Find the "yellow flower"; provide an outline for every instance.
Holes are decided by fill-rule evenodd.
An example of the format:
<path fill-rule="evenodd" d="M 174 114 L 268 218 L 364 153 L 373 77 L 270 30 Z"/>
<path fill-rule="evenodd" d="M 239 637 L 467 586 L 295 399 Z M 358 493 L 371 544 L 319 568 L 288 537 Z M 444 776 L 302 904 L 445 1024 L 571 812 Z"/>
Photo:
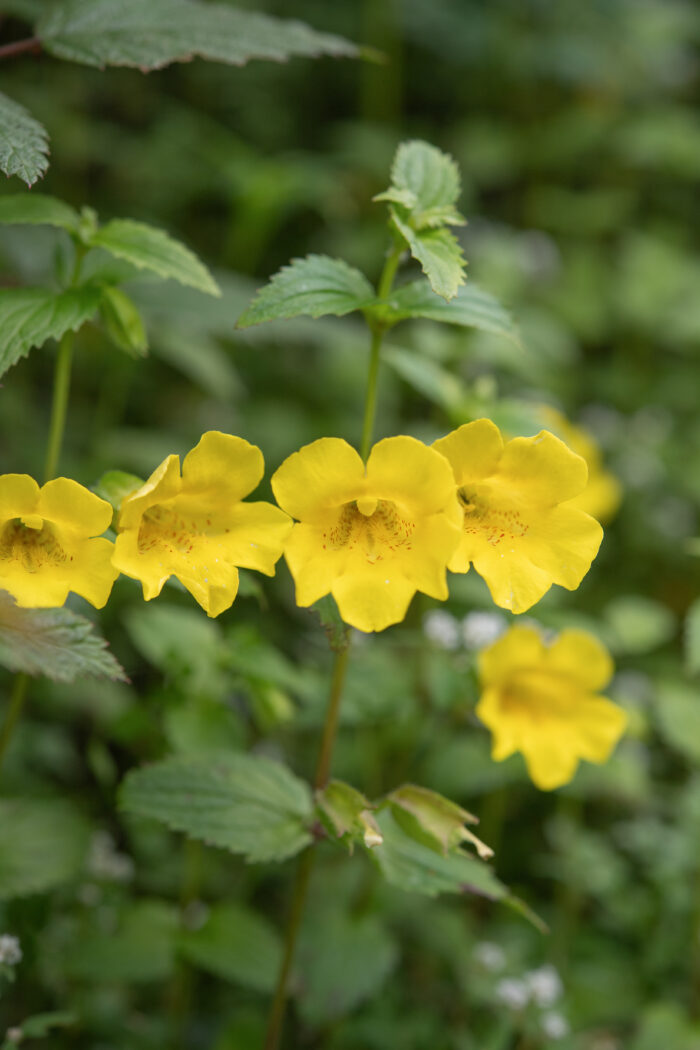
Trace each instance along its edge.
<path fill-rule="evenodd" d="M 0 477 L 0 587 L 12 594 L 19 606 L 39 608 L 63 606 L 70 591 L 76 592 L 98 608 L 104 607 L 118 573 L 111 561 L 113 546 L 108 540 L 99 537 L 110 525 L 113 513 L 110 505 L 73 480 L 60 478 L 49 481 L 41 488 L 29 475 L 9 474 Z"/>
<path fill-rule="evenodd" d="M 483 691 L 476 709 L 477 716 L 493 733 L 492 757 L 499 762 L 519 750 L 524 755 L 531 778 L 539 789 L 549 790 L 571 781 L 581 758 L 597 763 L 605 762 L 625 729 L 627 717 L 622 709 L 604 697 L 595 694 L 607 684 L 613 673 L 612 659 L 603 645 L 587 632 L 573 629 L 564 630 L 551 645 L 546 645 L 535 627 L 515 626 L 478 656 L 478 666 Z"/>
<path fill-rule="evenodd" d="M 582 493 L 569 502 L 569 505 L 576 507 L 603 522 L 611 520 L 618 510 L 622 496 L 621 486 L 617 478 L 604 467 L 600 448 L 590 433 L 582 427 L 569 422 L 564 415 L 551 406 L 542 406 L 540 414 L 545 422 L 559 435 L 572 450 L 585 459 L 588 467 L 588 483 Z"/>
<path fill-rule="evenodd" d="M 113 562 L 122 573 L 142 581 L 144 600 L 150 600 L 158 595 L 167 579 L 174 574 L 212 618 L 231 606 L 238 590 L 238 567 L 252 568 L 271 576 L 291 526 L 288 516 L 268 502 L 242 503 L 241 499 L 256 487 L 263 475 L 264 465 L 261 451 L 243 439 L 211 430 L 184 459 L 181 476 L 179 456 L 170 454 L 143 485 L 122 502 Z"/>
<path fill-rule="evenodd" d="M 488 585 L 495 604 L 519 614 L 529 608 L 555 583 L 571 590 L 577 588 L 597 553 L 603 534 L 600 525 L 590 516 L 569 504 L 585 487 L 587 478 L 586 462 L 546 430 L 531 438 L 515 438 L 505 443 L 496 425 L 486 418 L 462 426 L 433 445 L 452 465 L 463 510 L 462 541 L 447 566 L 453 572 L 467 573 L 471 562 Z"/>
<path fill-rule="evenodd" d="M 447 599 L 446 563 L 459 542 L 461 515 L 451 469 L 443 457 L 411 436 L 398 436 L 379 441 L 371 451 L 366 467 L 357 452 L 341 438 L 321 438 L 286 459 L 271 480 L 279 504 L 298 520 L 285 547 L 285 556 L 296 584 L 296 604 L 306 607 L 331 592 L 345 622 L 363 631 L 378 631 L 402 620 L 416 589 L 441 600 Z"/>

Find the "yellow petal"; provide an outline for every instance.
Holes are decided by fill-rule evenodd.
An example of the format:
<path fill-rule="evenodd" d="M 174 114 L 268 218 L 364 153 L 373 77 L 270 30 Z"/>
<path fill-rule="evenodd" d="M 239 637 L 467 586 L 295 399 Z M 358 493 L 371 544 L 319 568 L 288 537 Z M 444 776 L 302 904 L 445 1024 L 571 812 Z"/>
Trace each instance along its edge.
<path fill-rule="evenodd" d="M 379 571 L 348 572 L 333 583 L 332 592 L 344 621 L 363 632 L 380 631 L 391 625 L 402 621 L 415 591 L 415 586 L 398 573 L 389 576 L 390 570 Z"/>
<path fill-rule="evenodd" d="M 480 679 L 487 685 L 497 684 L 507 679 L 513 671 L 523 668 L 536 667 L 541 665 L 545 652 L 545 646 L 539 633 L 535 627 L 517 625 L 511 628 L 491 645 L 478 654 L 477 661 Z"/>
<path fill-rule="evenodd" d="M 501 692 L 499 688 L 489 687 L 484 690 L 474 711 L 484 725 L 492 731 L 492 758 L 496 761 L 502 761 L 520 749 L 522 741 L 522 735 L 520 719 L 511 717 L 504 717 L 501 702 Z"/>
<path fill-rule="evenodd" d="M 237 594 L 239 582 L 239 575 L 235 566 L 229 563 L 225 563 L 216 567 L 216 572 L 211 571 L 205 576 L 201 566 L 185 564 L 174 574 L 187 589 L 210 617 L 216 617 L 231 606 Z"/>
<path fill-rule="evenodd" d="M 275 565 L 283 551 L 284 544 L 292 529 L 293 524 L 289 516 L 277 507 L 267 502 L 257 502 L 245 503 L 241 502 L 231 507 L 226 519 L 228 531 L 220 538 L 222 554 L 235 565 L 256 570 L 271 576 L 274 575 Z"/>
<path fill-rule="evenodd" d="M 111 525 L 113 513 L 111 505 L 72 479 L 61 477 L 47 482 L 42 488 L 38 499 L 37 512 L 47 520 L 85 536 L 99 536 Z"/>
<path fill-rule="evenodd" d="M 408 580 L 412 581 L 416 589 L 439 600 L 446 600 L 448 596 L 446 577 L 446 561 L 459 542 L 461 533 L 458 528 L 450 523 L 444 514 L 437 514 L 419 520 L 411 539 L 411 547 L 409 551 L 398 550 L 394 561 Z"/>
<path fill-rule="evenodd" d="M 181 491 L 180 463 L 178 455 L 170 455 L 160 464 L 143 485 L 123 501 L 119 512 L 118 525 L 119 530 L 131 528 L 138 528 L 143 514 L 148 508 L 172 498 Z"/>
<path fill-rule="evenodd" d="M 499 467 L 499 476 L 510 484 L 515 492 L 520 492 L 528 502 L 540 505 L 554 505 L 577 496 L 584 490 L 589 475 L 585 460 L 572 451 L 558 438 L 544 430 L 533 438 L 516 438 L 506 443 Z"/>
<path fill-rule="evenodd" d="M 182 475 L 184 484 L 188 491 L 196 495 L 203 492 L 217 491 L 225 495 L 226 500 L 234 502 L 240 500 L 258 486 L 264 472 L 264 461 L 260 449 L 239 437 L 217 431 L 209 431 L 202 436 L 198 444 L 188 453 L 183 462 Z"/>
<path fill-rule="evenodd" d="M 549 670 L 561 672 L 587 690 L 596 691 L 606 686 L 613 674 L 614 666 L 610 655 L 605 647 L 592 635 L 579 629 L 565 629 L 546 651 L 545 660 Z"/>
<path fill-rule="evenodd" d="M 5 474 L 0 477 L 0 524 L 10 519 L 35 514 L 39 496 L 39 485 L 27 474 Z"/>
<path fill-rule="evenodd" d="M 523 745 L 521 749 L 525 758 L 529 774 L 535 785 L 542 790 L 552 790 L 570 781 L 575 775 L 579 760 L 579 756 L 568 736 L 564 736 L 553 727 L 541 728 L 539 734 L 533 734 L 528 742 Z"/>
<path fill-rule="evenodd" d="M 323 528 L 300 523 L 294 526 L 291 534 L 285 545 L 285 559 L 295 582 L 297 606 L 307 607 L 329 593 L 335 579 L 343 573 L 347 562 L 347 551 L 343 548 L 336 550 L 329 549 L 324 543 Z"/>
<path fill-rule="evenodd" d="M 540 515 L 533 515 L 528 532 L 515 545 L 531 563 L 549 574 L 550 581 L 571 590 L 578 587 L 598 552 L 603 536 L 603 530 L 597 521 L 569 504 L 541 511 Z"/>
<path fill-rule="evenodd" d="M 490 477 L 496 472 L 504 447 L 503 439 L 498 428 L 490 419 L 480 419 L 463 425 L 445 437 L 434 442 L 433 448 L 449 460 L 458 486 L 473 481 Z"/>
<path fill-rule="evenodd" d="M 27 572 L 17 561 L 0 565 L 0 588 L 9 592 L 15 599 L 18 606 L 29 608 L 49 608 L 62 606 L 66 601 L 70 588 L 64 574 L 48 571 Z"/>
<path fill-rule="evenodd" d="M 142 584 L 144 600 L 148 601 L 158 596 L 172 571 L 169 563 L 165 564 L 162 558 L 152 556 L 146 556 L 139 550 L 138 541 L 138 530 L 130 529 L 119 534 L 116 539 L 112 556 L 113 564 L 117 570 L 132 578 L 140 580 Z"/>
<path fill-rule="evenodd" d="M 329 512 L 366 494 L 365 468 L 359 454 L 344 440 L 336 438 L 321 438 L 288 457 L 273 475 L 271 482 L 275 497 L 281 508 L 298 520 L 320 524 Z"/>
<path fill-rule="evenodd" d="M 494 603 L 515 613 L 522 613 L 538 602 L 550 587 L 553 581 L 551 573 L 534 565 L 523 553 L 515 548 L 511 552 L 490 547 L 487 542 L 483 541 L 477 554 L 473 556 L 473 566 L 484 579 L 488 586 Z M 456 562 L 456 555 L 450 566 Z"/>
<path fill-rule="evenodd" d="M 406 436 L 397 436 L 382 440 L 373 447 L 367 462 L 368 494 L 397 504 L 411 516 L 436 514 L 451 503 L 456 503 L 456 485 L 450 466 L 442 455 L 414 438 Z"/>
<path fill-rule="evenodd" d="M 110 595 L 113 584 L 119 574 L 112 561 L 113 545 L 109 540 L 95 537 L 74 546 L 74 559 L 71 564 L 68 578 L 70 590 L 80 595 L 98 609 L 104 607 Z"/>
<path fill-rule="evenodd" d="M 613 749 L 624 732 L 627 724 L 627 715 L 623 709 L 604 697 L 591 696 L 581 705 L 576 718 L 576 730 L 578 738 L 578 752 L 582 758 L 595 763 L 602 763 L 608 760 Z"/>

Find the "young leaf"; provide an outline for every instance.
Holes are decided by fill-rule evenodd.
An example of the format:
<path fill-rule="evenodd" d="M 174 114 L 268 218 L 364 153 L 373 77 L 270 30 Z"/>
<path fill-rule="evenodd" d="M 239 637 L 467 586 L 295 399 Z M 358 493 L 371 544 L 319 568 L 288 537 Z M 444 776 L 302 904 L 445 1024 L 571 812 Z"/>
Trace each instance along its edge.
<path fill-rule="evenodd" d="M 161 981 L 167 978 L 173 970 L 177 927 L 177 913 L 171 905 L 159 900 L 142 900 L 129 905 L 120 915 L 117 929 L 108 932 L 95 929 L 94 922 L 74 940 L 65 960 L 66 972 L 70 977 L 92 982 L 130 982 Z"/>
<path fill-rule="evenodd" d="M 16 798 L 0 800 L 0 825 L 3 829 L 3 845 L 0 851 L 0 900 L 41 892 L 74 878 L 80 870 L 88 845 L 89 827 L 82 816 L 62 801 L 48 800 L 29 800 Z"/>
<path fill-rule="evenodd" d="M 248 908 L 234 904 L 223 904 L 213 907 L 203 926 L 196 930 L 183 932 L 178 939 L 178 948 L 191 963 L 216 976 L 262 992 L 271 992 L 274 988 L 282 953 L 282 947 L 278 934 L 268 921 Z"/>
<path fill-rule="evenodd" d="M 141 316 L 132 300 L 120 289 L 111 285 L 105 285 L 102 290 L 102 297 L 100 303 L 100 313 L 107 332 L 114 344 L 131 356 L 143 356 L 148 350 L 148 340 Z"/>
<path fill-rule="evenodd" d="M 93 318 L 99 307 L 102 290 L 90 285 L 86 285 L 79 288 L 56 292 L 40 288 L 0 290 L 0 376 L 32 349 L 42 345 L 50 338 L 60 339 L 68 330 L 76 331 L 87 321 Z"/>
<path fill-rule="evenodd" d="M 387 323 L 394 324 L 405 319 L 418 317 L 464 327 L 476 328 L 494 333 L 519 343 L 519 334 L 509 314 L 494 297 L 471 282 L 460 287 L 455 297 L 448 302 L 435 295 L 427 281 L 418 280 L 393 291 L 386 301 L 378 303 L 372 312 Z"/>
<path fill-rule="evenodd" d="M 194 2 L 190 0 L 65 0 L 48 8 L 35 30 L 46 50 L 60 58 L 95 66 L 114 65 L 135 66 L 144 71 L 161 68 L 175 61 L 185 61 L 197 56 L 213 61 L 241 65 L 254 58 L 282 61 L 292 56 L 315 56 L 323 54 L 357 57 L 359 52 L 356 46 L 337 36 L 318 32 L 300 22 L 282 20 L 254 12 L 235 9 L 223 4 Z"/>
<path fill-rule="evenodd" d="M 25 108 L 0 92 L 0 168 L 7 176 L 18 175 L 29 187 L 45 173 L 48 167 L 48 134 L 42 125 L 32 117 Z"/>
<path fill-rule="evenodd" d="M 374 291 L 362 273 L 340 260 L 321 255 L 311 255 L 301 259 L 296 259 L 273 276 L 269 284 L 260 290 L 256 298 L 238 320 L 237 327 L 242 328 L 268 321 L 305 315 L 315 318 L 329 314 L 342 316 L 355 310 L 360 310 L 371 304 L 375 297 Z"/>
<path fill-rule="evenodd" d="M 166 279 L 173 279 L 184 285 L 193 287 L 203 292 L 216 296 L 221 294 L 217 284 L 209 271 L 193 252 L 161 230 L 137 221 L 117 219 L 107 223 L 92 236 L 90 243 L 92 247 L 101 247 L 117 257 L 125 260 L 140 269 L 147 269 Z"/>
<path fill-rule="evenodd" d="M 453 209 L 460 195 L 460 179 L 458 166 L 451 157 L 428 143 L 418 140 L 400 143 L 392 166 L 390 190 L 379 198 L 384 198 L 391 193 L 389 199 L 408 207 L 411 212 L 411 224 L 415 229 L 445 224 L 463 224 L 465 220 Z M 407 204 L 409 197 L 413 197 L 414 203 Z"/>
<path fill-rule="evenodd" d="M 22 224 L 49 225 L 71 230 L 77 229 L 80 219 L 78 212 L 65 202 L 51 196 L 38 193 L 23 193 L 0 196 L 0 224 Z"/>
<path fill-rule="evenodd" d="M 405 217 L 400 216 L 397 209 L 392 209 L 392 218 L 397 228 L 406 241 L 412 256 L 419 262 L 435 293 L 447 300 L 454 298 L 465 279 L 464 271 L 465 261 L 460 245 L 452 234 L 444 228 L 429 228 L 419 231 L 414 230 L 409 224 Z"/>
<path fill-rule="evenodd" d="M 503 898 L 507 892 L 488 866 L 474 857 L 460 851 L 451 852 L 443 856 L 411 837 L 397 822 L 388 808 L 376 817 L 383 836 L 383 843 L 372 850 L 371 855 L 389 883 L 404 890 L 435 896 L 441 893 L 476 893 L 495 900 Z"/>
<path fill-rule="evenodd" d="M 171 827 L 209 844 L 241 853 L 251 862 L 284 859 L 296 853 L 312 840 L 308 829 L 313 813 L 311 795 L 308 786 L 283 765 L 261 756 L 223 753 L 216 757 L 196 758 L 177 757 L 128 773 L 120 791 L 121 807 L 134 814 L 159 820 Z"/>
<path fill-rule="evenodd" d="M 128 681 L 123 669 L 107 648 L 107 644 L 89 620 L 64 608 L 50 609 L 34 609 L 20 608 L 6 592 L 0 592 L 0 664 L 12 671 L 22 671 L 32 675 L 43 675 L 56 681 L 71 682 L 80 677 L 90 676 L 108 678 L 114 681 Z"/>

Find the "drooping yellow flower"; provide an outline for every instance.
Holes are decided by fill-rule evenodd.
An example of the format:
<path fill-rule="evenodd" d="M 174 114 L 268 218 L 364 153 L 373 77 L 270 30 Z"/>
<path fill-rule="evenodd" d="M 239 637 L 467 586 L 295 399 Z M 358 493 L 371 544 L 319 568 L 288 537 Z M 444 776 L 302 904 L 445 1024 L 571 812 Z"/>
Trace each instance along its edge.
<path fill-rule="evenodd" d="M 124 500 L 120 508 L 114 563 L 122 573 L 142 581 L 144 600 L 156 598 L 169 576 L 175 575 L 211 617 L 216 616 L 231 606 L 238 590 L 238 567 L 251 568 L 271 576 L 292 524 L 287 515 L 268 502 L 241 502 L 261 480 L 265 466 L 260 450 L 243 439 L 216 431 L 205 432 L 197 446 L 184 458 L 181 475 L 179 456 L 170 454 L 143 485 Z"/>
<path fill-rule="evenodd" d="M 475 713 L 493 733 L 492 757 L 499 762 L 519 750 L 524 755 L 531 778 L 539 789 L 550 790 L 572 780 L 580 758 L 596 763 L 605 762 L 625 729 L 627 719 L 624 711 L 608 699 L 595 694 L 606 686 L 614 671 L 609 653 L 596 638 L 584 631 L 572 629 L 564 630 L 551 645 L 546 645 L 535 627 L 516 626 L 479 654 L 478 663 L 482 693 Z"/>
<path fill-rule="evenodd" d="M 615 516 L 622 498 L 622 489 L 619 481 L 611 472 L 605 469 L 600 448 L 589 431 L 578 425 L 573 424 L 560 412 L 551 406 L 542 406 L 540 414 L 544 420 L 551 428 L 572 450 L 585 459 L 588 467 L 588 482 L 582 493 L 570 501 L 570 505 L 588 513 L 601 522 L 607 522 Z"/>
<path fill-rule="evenodd" d="M 12 594 L 19 606 L 32 608 L 61 607 L 72 590 L 98 608 L 104 607 L 118 573 L 111 561 L 113 546 L 107 539 L 99 538 L 112 522 L 112 507 L 72 479 L 57 478 L 40 487 L 32 477 L 22 474 L 8 474 L 0 477 L 0 588 Z"/>
<path fill-rule="evenodd" d="M 447 599 L 446 563 L 459 542 L 462 515 L 450 466 L 442 456 L 412 437 L 398 435 L 376 443 L 365 466 L 359 454 L 343 439 L 321 438 L 290 456 L 272 477 L 272 487 L 280 506 L 298 520 L 285 547 L 285 556 L 296 583 L 296 603 L 304 608 L 331 592 L 345 622 L 363 631 L 379 631 L 403 619 L 416 589 L 441 600 Z"/>
<path fill-rule="evenodd" d="M 585 488 L 587 477 L 586 462 L 546 430 L 531 438 L 517 438 L 504 442 L 497 426 L 486 418 L 462 426 L 432 446 L 451 462 L 463 512 L 461 543 L 447 565 L 452 572 L 467 573 L 471 562 L 486 582 L 495 603 L 518 614 L 528 609 L 555 583 L 570 589 L 577 588 L 598 551 L 603 533 L 597 521 L 569 503 Z"/>

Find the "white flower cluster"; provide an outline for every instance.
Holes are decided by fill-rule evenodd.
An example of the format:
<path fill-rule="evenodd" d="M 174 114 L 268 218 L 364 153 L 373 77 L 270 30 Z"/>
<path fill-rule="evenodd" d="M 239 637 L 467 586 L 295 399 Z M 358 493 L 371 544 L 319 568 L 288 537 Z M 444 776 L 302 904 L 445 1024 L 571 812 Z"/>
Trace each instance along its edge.
<path fill-rule="evenodd" d="M 495 612 L 473 612 L 466 615 L 461 621 L 445 610 L 435 609 L 425 614 L 423 621 L 423 631 L 427 638 L 439 648 L 454 651 L 462 645 L 468 649 L 475 650 L 485 647 L 495 641 L 507 628 L 507 622 L 504 616 Z"/>
<path fill-rule="evenodd" d="M 15 966 L 22 960 L 22 952 L 18 938 L 9 934 L 2 934 L 0 937 L 0 965 L 11 966 Z"/>
<path fill-rule="evenodd" d="M 495 987 L 495 994 L 498 1001 L 515 1012 L 521 1012 L 531 1004 L 545 1011 L 540 1018 L 540 1023 L 543 1033 L 550 1039 L 554 1040 L 562 1038 L 569 1034 L 570 1029 L 565 1017 L 551 1008 L 561 997 L 563 990 L 562 981 L 556 969 L 549 964 L 527 973 L 522 978 L 510 977 L 502 978 Z"/>

